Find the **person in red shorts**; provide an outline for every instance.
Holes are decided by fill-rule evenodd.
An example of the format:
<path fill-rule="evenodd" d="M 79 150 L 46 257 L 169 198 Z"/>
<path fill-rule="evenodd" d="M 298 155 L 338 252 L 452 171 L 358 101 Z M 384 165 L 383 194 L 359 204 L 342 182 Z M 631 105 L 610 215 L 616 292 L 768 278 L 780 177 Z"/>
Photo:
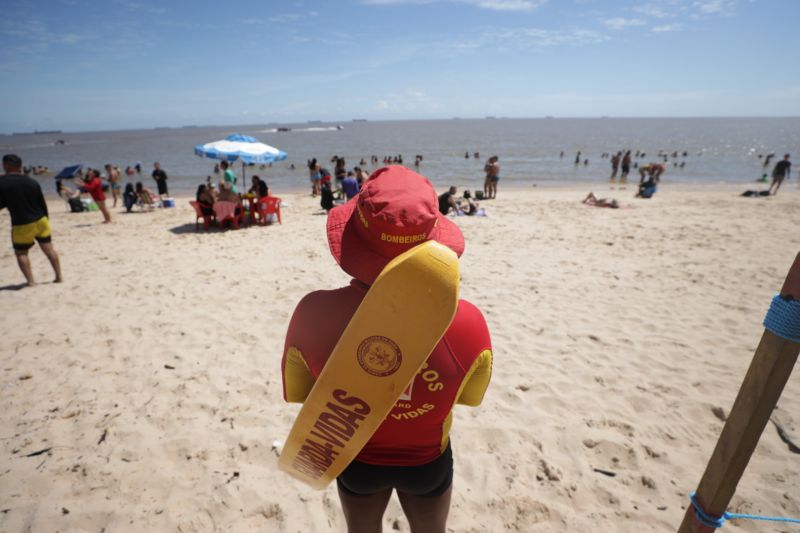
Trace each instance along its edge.
<path fill-rule="evenodd" d="M 444 532 L 452 490 L 453 464 L 449 432 L 455 403 L 473 406 L 480 405 L 491 376 L 492 352 L 489 331 L 482 313 L 468 301 L 460 300 L 455 318 L 421 369 L 396 402 L 389 414 L 355 459 L 337 479 L 338 490 L 349 533 L 380 531 L 383 515 L 392 493 L 395 489 L 413 532 Z M 421 242 L 403 243 L 410 239 L 391 239 L 386 236 L 424 236 L 424 240 L 435 240 L 449 247 L 460 256 L 464 249 L 464 239 L 458 227 L 439 212 L 437 194 L 426 178 L 402 166 L 393 165 L 375 171 L 357 196 L 347 203 L 330 211 L 327 223 L 327 236 L 332 255 L 343 270 L 353 277 L 349 285 L 338 289 L 315 291 L 305 296 L 296 307 L 287 332 L 282 361 L 284 399 L 289 402 L 304 402 L 333 349 L 368 290 L 388 261 Z"/>
<path fill-rule="evenodd" d="M 105 203 L 106 198 L 102 188 L 102 183 L 100 179 L 100 174 L 98 170 L 94 169 L 89 171 L 87 179 L 79 182 L 88 194 L 89 193 L 98 206 L 104 217 L 104 223 L 111 223 L 111 216 Z"/>

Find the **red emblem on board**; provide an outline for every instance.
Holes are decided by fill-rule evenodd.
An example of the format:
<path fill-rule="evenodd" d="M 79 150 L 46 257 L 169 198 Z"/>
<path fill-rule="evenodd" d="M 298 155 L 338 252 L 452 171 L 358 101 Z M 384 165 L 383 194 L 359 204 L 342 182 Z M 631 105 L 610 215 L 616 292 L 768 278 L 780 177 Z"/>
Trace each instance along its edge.
<path fill-rule="evenodd" d="M 383 377 L 393 374 L 400 367 L 402 359 L 401 351 L 398 345 L 392 340 L 386 337 L 380 336 L 372 336 L 363 340 L 359 345 L 357 352 L 357 356 L 359 364 L 366 372 L 374 376 Z"/>

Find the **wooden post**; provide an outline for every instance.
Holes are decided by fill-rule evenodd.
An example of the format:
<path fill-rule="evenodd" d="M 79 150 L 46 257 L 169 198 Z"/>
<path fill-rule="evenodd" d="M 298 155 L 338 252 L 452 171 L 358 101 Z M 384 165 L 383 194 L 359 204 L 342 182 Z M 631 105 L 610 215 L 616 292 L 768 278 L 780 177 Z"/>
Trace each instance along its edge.
<path fill-rule="evenodd" d="M 755 448 L 797 360 L 800 344 L 783 339 L 765 330 L 721 434 L 696 491 L 698 501 L 708 516 L 719 517 L 725 512 Z M 800 301 L 800 254 L 798 254 L 787 276 L 781 292 L 781 296 L 790 296 Z M 694 507 L 690 502 L 678 533 L 712 533 L 716 528 L 704 526 L 696 519 Z"/>

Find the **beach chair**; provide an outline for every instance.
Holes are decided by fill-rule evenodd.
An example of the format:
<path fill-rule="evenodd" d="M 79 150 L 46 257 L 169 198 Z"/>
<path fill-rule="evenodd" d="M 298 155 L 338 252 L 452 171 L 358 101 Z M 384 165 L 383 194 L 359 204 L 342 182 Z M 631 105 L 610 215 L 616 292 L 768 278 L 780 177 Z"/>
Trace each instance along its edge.
<path fill-rule="evenodd" d="M 216 201 L 213 206 L 216 218 L 221 229 L 226 221 L 230 220 L 234 229 L 239 229 L 239 225 L 243 218 L 243 213 L 244 211 L 241 204 L 227 201 Z M 240 211 L 236 214 L 237 207 Z"/>
<path fill-rule="evenodd" d="M 142 191 L 138 193 L 138 199 L 137 204 L 143 212 L 146 209 L 151 210 L 161 206 L 161 202 L 160 198 L 154 197 L 147 191 Z"/>
<path fill-rule="evenodd" d="M 202 218 L 204 221 L 204 230 L 208 231 L 211 223 L 215 218 L 215 214 L 205 214 L 202 209 L 202 207 L 198 201 L 189 201 L 190 205 L 194 208 L 196 215 L 196 232 L 199 228 L 199 220 Z"/>
<path fill-rule="evenodd" d="M 275 215 L 278 223 L 282 224 L 281 219 L 280 206 L 281 208 L 281 199 L 273 196 L 268 196 L 258 200 L 258 221 L 259 225 L 265 225 L 271 223 L 271 215 Z"/>

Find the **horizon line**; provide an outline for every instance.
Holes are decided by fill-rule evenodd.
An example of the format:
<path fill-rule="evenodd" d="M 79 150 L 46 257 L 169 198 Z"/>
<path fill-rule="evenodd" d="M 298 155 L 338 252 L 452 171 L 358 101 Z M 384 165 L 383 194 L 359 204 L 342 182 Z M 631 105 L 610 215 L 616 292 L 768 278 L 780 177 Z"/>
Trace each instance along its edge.
<path fill-rule="evenodd" d="M 233 127 L 252 127 L 276 125 L 312 124 L 333 124 L 375 122 L 447 121 L 454 120 L 592 120 L 630 120 L 675 119 L 679 120 L 710 119 L 798 119 L 800 115 L 733 115 L 659 116 L 630 116 L 614 115 L 586 116 L 560 116 L 550 115 L 517 117 L 513 116 L 499 116 L 487 115 L 478 117 L 474 116 L 460 116 L 431 118 L 374 119 L 363 117 L 338 120 L 319 120 L 315 119 L 278 122 L 273 121 L 267 122 L 250 123 L 171 125 L 165 125 L 145 127 L 128 127 L 101 129 L 87 129 L 61 130 L 57 128 L 39 129 L 28 131 L 16 131 L 0 132 L 4 136 L 27 135 L 46 135 L 113 132 L 185 129 Z"/>

